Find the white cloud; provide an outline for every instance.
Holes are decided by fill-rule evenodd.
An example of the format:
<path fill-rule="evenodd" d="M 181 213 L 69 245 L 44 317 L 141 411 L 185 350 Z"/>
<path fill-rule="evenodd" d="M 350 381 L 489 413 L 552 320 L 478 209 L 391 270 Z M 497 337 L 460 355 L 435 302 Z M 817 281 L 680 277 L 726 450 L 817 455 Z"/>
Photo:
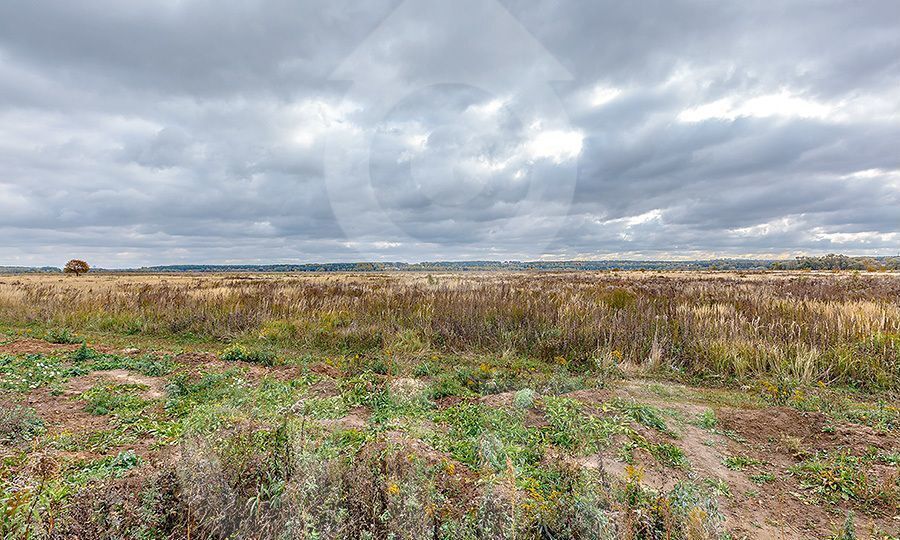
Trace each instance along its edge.
<path fill-rule="evenodd" d="M 578 82 L 557 82 L 484 18 L 472 26 L 470 12 L 440 5 L 441 16 L 426 8 L 409 11 L 352 74 L 354 95 L 333 71 L 398 5 L 393 1 L 355 2 L 182 2 L 176 11 L 147 0 L 117 3 L 114 10 L 98 9 L 98 2 L 66 3 L 67 9 L 48 9 L 45 1 L 0 3 L 0 239 L 0 260 L 59 264 L 59 253 L 70 250 L 101 266 L 178 261 L 421 259 L 554 256 L 693 257 L 830 250 L 888 250 L 898 245 L 900 193 L 900 70 L 897 65 L 900 22 L 889 3 L 835 3 L 811 16 L 802 6 L 775 9 L 759 3 L 672 1 L 658 4 L 651 13 L 632 3 L 572 0 L 503 3 Z M 345 149 L 348 178 L 372 182 L 329 181 L 329 150 Z M 334 209 L 341 200 L 360 203 L 352 218 L 364 235 L 345 230 Z M 390 222 L 411 232 L 421 243 L 390 234 Z M 547 89 L 557 94 L 564 113 L 548 108 Z M 484 31 L 492 47 L 470 37 Z M 576 195 L 557 187 L 572 179 Z M 375 204 L 360 199 L 371 185 Z M 534 241 L 550 235 L 552 246 Z M 778 121 L 729 122 L 741 118 Z"/>
<path fill-rule="evenodd" d="M 527 155 L 533 160 L 542 159 L 549 159 L 557 164 L 577 158 L 581 153 L 584 141 L 584 134 L 577 130 L 544 130 L 539 128 L 532 134 L 525 147 Z"/>
<path fill-rule="evenodd" d="M 359 105 L 345 101 L 330 102 L 322 99 L 305 99 L 286 108 L 284 112 L 288 122 L 293 126 L 291 139 L 293 143 L 305 148 L 309 148 L 318 143 L 323 142 L 325 138 L 337 132 L 345 132 L 349 134 L 357 134 L 362 130 L 349 119 L 351 115 L 360 110 Z"/>
<path fill-rule="evenodd" d="M 591 92 L 590 97 L 590 102 L 591 106 L 596 108 L 605 105 L 620 96 L 624 92 L 618 88 L 604 86 L 600 85 L 595 87 Z"/>
<path fill-rule="evenodd" d="M 507 104 L 509 100 L 506 98 L 496 98 L 485 102 L 471 105 L 467 108 L 467 112 L 468 112 L 481 119 L 493 119 Z"/>
<path fill-rule="evenodd" d="M 851 180 L 877 180 L 882 182 L 887 185 L 894 187 L 900 186 L 900 169 L 896 169 L 890 170 L 878 168 L 873 168 L 859 171 L 843 176 L 844 179 Z"/>
<path fill-rule="evenodd" d="M 828 232 L 822 228 L 814 228 L 811 232 L 811 236 L 818 241 L 827 241 L 836 244 L 848 244 L 893 243 L 900 239 L 900 234 L 894 232 L 886 233 L 875 231 L 847 232 Z"/>
<path fill-rule="evenodd" d="M 742 117 L 757 117 L 810 118 L 825 119 L 835 114 L 839 109 L 839 105 L 826 104 L 798 96 L 786 90 L 780 92 L 752 97 L 740 97 L 730 96 L 695 107 L 683 110 L 678 115 L 678 119 L 683 122 L 700 122 L 711 119 L 732 120 Z"/>
<path fill-rule="evenodd" d="M 730 229 L 729 232 L 738 237 L 753 238 L 789 232 L 797 227 L 799 222 L 796 218 L 790 217 L 783 217 L 767 222 L 745 227 Z"/>

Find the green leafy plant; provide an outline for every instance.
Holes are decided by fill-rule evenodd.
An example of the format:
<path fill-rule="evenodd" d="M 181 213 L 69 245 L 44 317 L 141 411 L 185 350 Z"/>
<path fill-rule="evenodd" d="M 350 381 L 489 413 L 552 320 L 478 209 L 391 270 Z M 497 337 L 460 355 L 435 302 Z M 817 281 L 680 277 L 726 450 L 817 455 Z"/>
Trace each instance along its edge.
<path fill-rule="evenodd" d="M 47 331 L 44 338 L 51 343 L 62 344 L 69 344 L 80 343 L 82 340 L 77 337 L 74 333 L 67 328 L 55 328 Z"/>
<path fill-rule="evenodd" d="M 713 410 L 707 410 L 702 413 L 698 418 L 695 423 L 698 426 L 702 428 L 707 430 L 712 431 L 716 429 L 718 425 L 718 420 L 716 415 Z"/>
<path fill-rule="evenodd" d="M 749 467 L 761 465 L 763 462 L 757 459 L 743 455 L 737 455 L 733 456 L 726 456 L 723 460 L 723 464 L 729 469 L 738 471 L 742 471 Z"/>
<path fill-rule="evenodd" d="M 232 344 L 223 350 L 219 357 L 225 361 L 241 361 L 258 364 L 271 367 L 276 364 L 277 360 L 276 354 L 270 350 L 252 348 L 238 344 Z"/>
<path fill-rule="evenodd" d="M 115 385 L 111 384 L 99 384 L 80 395 L 86 403 L 85 408 L 90 414 L 101 415 L 111 414 L 122 415 L 129 415 L 139 412 L 150 403 L 138 396 L 141 391 L 146 390 L 145 386 L 134 384 Z"/>
<path fill-rule="evenodd" d="M 513 397 L 513 404 L 516 408 L 523 409 L 530 409 L 534 405 L 536 394 L 531 388 L 525 388 L 516 392 Z"/>
<path fill-rule="evenodd" d="M 74 362 L 83 362 L 94 359 L 100 357 L 99 353 L 92 348 L 88 347 L 86 343 L 82 342 L 81 346 L 69 355 L 70 360 Z"/>
<path fill-rule="evenodd" d="M 763 473 L 754 474 L 749 477 L 751 481 L 758 485 L 762 485 L 768 483 L 774 482 L 776 479 L 775 475 L 771 473 L 765 472 Z"/>
<path fill-rule="evenodd" d="M 820 452 L 791 468 L 791 473 L 798 477 L 801 486 L 831 501 L 852 500 L 865 505 L 881 505 L 889 507 L 894 506 L 900 502 L 900 480 L 895 479 L 891 482 L 878 482 L 867 473 L 869 466 L 878 459 L 877 454 L 871 453 L 860 456 L 853 455 L 848 450 L 835 453 Z"/>

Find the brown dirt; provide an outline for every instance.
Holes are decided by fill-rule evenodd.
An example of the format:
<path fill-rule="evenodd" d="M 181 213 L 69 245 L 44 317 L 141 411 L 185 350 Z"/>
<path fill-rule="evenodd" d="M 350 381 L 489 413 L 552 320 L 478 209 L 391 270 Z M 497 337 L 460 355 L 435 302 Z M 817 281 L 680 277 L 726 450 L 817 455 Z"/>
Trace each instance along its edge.
<path fill-rule="evenodd" d="M 876 525 L 881 529 L 897 533 L 899 528 L 896 520 L 868 515 L 848 503 L 833 505 L 820 503 L 810 494 L 804 492 L 794 477 L 790 475 L 789 468 L 807 454 L 815 451 L 845 449 L 860 454 L 871 446 L 895 451 L 900 443 L 892 436 L 879 433 L 866 426 L 846 424 L 835 425 L 835 431 L 828 433 L 821 431 L 826 419 L 825 415 L 778 407 L 765 409 L 741 409 L 723 408 L 716 412 L 722 428 L 734 431 L 747 441 L 742 444 L 731 442 L 732 447 L 746 455 L 768 462 L 768 468 L 776 477 L 776 482 L 755 488 L 761 493 L 760 499 L 734 508 L 735 523 L 753 523 L 752 518 L 761 512 L 771 515 L 782 515 L 787 523 L 783 525 L 790 531 L 793 526 L 798 538 L 820 537 L 822 532 L 833 530 L 850 511 L 855 511 L 858 529 L 866 530 Z"/>
<path fill-rule="evenodd" d="M 476 398 L 465 398 L 457 396 L 447 396 L 440 398 L 438 398 L 435 402 L 439 409 L 445 409 L 456 405 L 465 402 L 474 402 L 479 400 Z"/>
<path fill-rule="evenodd" d="M 30 338 L 19 338 L 21 339 L 0 345 L 0 354 L 22 355 L 27 354 L 50 354 L 73 351 L 79 347 L 79 344 L 55 344 L 42 340 Z"/>
<path fill-rule="evenodd" d="M 86 375 L 67 380 L 62 392 L 55 394 L 48 388 L 39 388 L 25 395 L 19 403 L 33 408 L 43 421 L 46 429 L 46 436 L 52 436 L 64 433 L 82 435 L 110 428 L 110 417 L 90 414 L 85 409 L 84 402 L 78 399 L 81 394 L 101 382 L 107 381 L 117 384 L 137 384 L 148 387 L 142 393 L 146 399 L 157 399 L 163 396 L 164 379 L 149 377 L 123 370 L 96 371 Z M 151 450 L 153 439 L 148 437 L 139 439 L 131 443 L 107 449 L 104 453 L 96 453 L 85 450 L 76 452 L 58 451 L 51 451 L 55 459 L 67 461 L 72 460 L 94 459 L 101 456 L 115 455 L 123 451 L 132 450 L 152 465 L 162 459 L 166 451 L 157 449 Z"/>
<path fill-rule="evenodd" d="M 115 370 L 97 371 L 87 375 L 70 379 L 66 384 L 66 389 L 77 394 L 85 392 L 100 382 L 110 382 L 116 384 L 132 384 L 146 386 L 147 390 L 140 392 L 145 399 L 158 399 L 164 396 L 165 380 L 157 377 L 150 377 L 120 369 Z"/>
<path fill-rule="evenodd" d="M 508 391 L 495 394 L 491 394 L 480 397 L 479 401 L 483 404 L 489 407 L 513 407 L 513 399 L 516 392 L 514 391 Z"/>
<path fill-rule="evenodd" d="M 317 397 L 329 397 L 337 395 L 340 393 L 338 384 L 336 380 L 331 378 L 324 378 L 311 385 L 309 389 L 309 395 Z"/>
<path fill-rule="evenodd" d="M 0 345 L 0 354 L 24 355 L 25 354 L 45 354 L 49 355 L 70 352 L 79 348 L 82 344 L 63 344 L 51 343 L 43 340 L 32 338 L 20 338 L 14 341 Z M 106 354 L 116 354 L 120 352 L 118 349 L 94 343 L 88 343 L 88 346 L 94 350 Z"/>
<path fill-rule="evenodd" d="M 353 409 L 343 418 L 331 420 L 317 420 L 316 422 L 329 429 L 356 430 L 360 431 L 365 430 L 368 426 L 368 421 L 372 411 L 365 407 L 358 407 Z"/>
<path fill-rule="evenodd" d="M 680 434 L 676 440 L 638 427 L 639 432 L 650 440 L 664 439 L 677 445 L 683 450 L 691 466 L 687 473 L 662 466 L 644 450 L 634 450 L 634 463 L 643 470 L 643 484 L 658 490 L 668 491 L 682 478 L 719 480 L 728 484 L 731 496 L 719 496 L 720 509 L 726 518 L 725 525 L 738 538 L 781 539 L 807 539 L 825 536 L 842 522 L 852 505 L 846 504 L 833 506 L 820 503 L 803 491 L 788 469 L 798 461 L 793 454 L 793 445 L 785 443 L 789 438 L 799 442 L 808 451 L 850 448 L 861 452 L 870 446 L 895 451 L 900 443 L 896 437 L 879 433 L 865 426 L 831 423 L 836 428 L 830 434 L 821 431 L 827 419 L 825 415 L 778 407 L 751 409 L 711 406 L 716 411 L 720 430 L 735 432 L 738 440 L 685 423 L 666 420 Z M 578 391 L 566 395 L 584 402 L 589 408 L 599 409 L 603 402 L 613 397 L 632 399 L 642 403 L 678 411 L 688 420 L 712 408 L 709 404 L 680 398 L 665 399 L 649 391 L 641 381 L 622 381 L 613 392 Z M 612 478 L 622 480 L 625 475 L 625 464 L 615 459 L 614 452 L 623 441 L 614 441 L 609 451 L 579 460 L 586 467 L 602 467 Z M 899 525 L 890 519 L 869 516 L 855 509 L 858 530 L 868 530 L 875 525 L 886 531 L 896 531 Z M 722 463 L 726 456 L 745 455 L 765 463 L 740 471 L 730 470 Z M 764 471 L 772 473 L 777 480 L 758 486 L 750 480 L 750 476 Z M 886 478 L 895 473 L 895 467 L 882 473 Z"/>
<path fill-rule="evenodd" d="M 107 417 L 97 416 L 87 413 L 84 409 L 84 403 L 76 399 L 84 390 L 76 386 L 67 388 L 62 394 L 54 395 L 48 388 L 40 388 L 29 393 L 24 400 L 24 404 L 34 409 L 44 422 L 47 429 L 48 434 L 52 435 L 65 432 L 76 433 L 85 433 L 107 428 L 109 422 Z"/>
<path fill-rule="evenodd" d="M 587 407 L 588 412 L 595 413 L 601 412 L 600 406 L 612 398 L 615 394 L 611 389 L 583 389 L 563 394 L 564 397 L 575 399 L 579 401 Z"/>
<path fill-rule="evenodd" d="M 339 370 L 335 367 L 326 364 L 321 362 L 318 362 L 311 365 L 310 368 L 311 371 L 317 374 L 327 376 L 333 378 L 339 378 L 341 374 Z"/>
<path fill-rule="evenodd" d="M 861 450 L 871 446 L 886 450 L 897 449 L 900 445 L 900 441 L 890 435 L 878 432 L 867 426 L 848 424 L 834 424 L 834 432 L 822 431 L 828 419 L 823 413 L 805 412 L 779 406 L 763 409 L 719 409 L 718 416 L 723 429 L 735 431 L 752 443 L 768 445 L 775 443 L 783 443 L 786 437 L 796 437 L 808 450 L 829 450 L 839 448 L 857 448 Z"/>
<path fill-rule="evenodd" d="M 759 487 L 750 480 L 750 475 L 770 469 L 763 464 L 758 470 L 752 466 L 742 471 L 730 469 L 724 465 L 724 459 L 731 455 L 744 455 L 748 453 L 739 443 L 691 425 L 683 425 L 681 429 L 682 438 L 678 442 L 692 466 L 692 471 L 702 478 L 723 481 L 729 486 L 731 496 L 720 497 L 720 508 L 726 519 L 725 525 L 739 537 L 762 538 L 809 538 L 799 527 L 808 516 L 808 512 L 802 505 L 792 505 L 786 502 L 784 490 L 792 486 L 775 484 Z M 828 521 L 829 515 L 818 515 L 814 521 L 818 524 Z"/>
<path fill-rule="evenodd" d="M 547 427 L 550 425 L 542 411 L 534 408 L 526 410 L 526 415 L 524 423 L 526 427 L 533 428 L 540 428 Z"/>
<path fill-rule="evenodd" d="M 191 352 L 180 354 L 174 357 L 175 361 L 181 365 L 177 370 L 184 372 L 191 371 L 195 372 L 202 371 L 220 372 L 235 368 L 246 369 L 250 380 L 255 382 L 267 377 L 271 377 L 285 381 L 299 378 L 303 373 L 303 369 L 299 366 L 277 366 L 269 367 L 242 361 L 225 361 L 220 359 L 214 354 L 206 352 Z"/>

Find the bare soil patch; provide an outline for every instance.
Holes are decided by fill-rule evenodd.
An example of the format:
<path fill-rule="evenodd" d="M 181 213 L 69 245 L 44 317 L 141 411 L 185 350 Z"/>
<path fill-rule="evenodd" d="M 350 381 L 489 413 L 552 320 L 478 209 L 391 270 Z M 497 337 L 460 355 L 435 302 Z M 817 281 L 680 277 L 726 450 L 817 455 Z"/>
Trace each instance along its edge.
<path fill-rule="evenodd" d="M 31 354 L 53 354 L 63 352 L 69 352 L 78 348 L 80 344 L 57 344 L 33 338 L 22 338 L 8 343 L 0 344 L 0 354 L 20 355 Z"/>
<path fill-rule="evenodd" d="M 107 417 L 92 415 L 84 410 L 84 403 L 76 399 L 83 391 L 77 384 L 75 386 L 68 388 L 61 394 L 54 394 L 50 389 L 40 388 L 29 393 L 24 400 L 24 404 L 34 409 L 44 422 L 47 432 L 51 435 L 65 432 L 74 433 L 86 433 L 106 428 L 109 422 Z"/>
<path fill-rule="evenodd" d="M 783 407 L 751 408 L 745 409 L 715 406 L 700 400 L 692 400 L 681 396 L 694 394 L 693 389 L 679 385 L 663 385 L 679 388 L 687 392 L 671 392 L 676 397 L 664 398 L 650 391 L 644 380 L 620 381 L 613 391 L 581 391 L 565 394 L 596 410 L 611 398 L 619 398 L 680 412 L 680 420 L 666 419 L 679 434 L 675 439 L 638 427 L 638 432 L 652 441 L 665 440 L 681 447 L 690 464 L 690 470 L 686 472 L 662 466 L 644 449 L 634 449 L 632 463 L 643 471 L 642 484 L 661 491 L 670 490 L 679 480 L 690 479 L 696 482 L 711 481 L 726 485 L 730 493 L 719 496 L 720 510 L 725 517 L 725 525 L 737 538 L 782 539 L 804 539 L 821 538 L 837 527 L 849 511 L 854 510 L 859 531 L 868 531 L 874 526 L 896 533 L 898 525 L 890 519 L 865 515 L 848 503 L 835 505 L 817 503 L 811 495 L 804 492 L 788 469 L 799 461 L 785 441 L 793 438 L 809 451 L 849 448 L 860 454 L 869 446 L 895 452 L 900 442 L 867 426 L 829 423 L 830 429 L 824 430 L 828 419 L 823 413 L 805 412 Z M 626 476 L 626 464 L 615 457 L 615 450 L 625 441 L 614 439 L 608 451 L 578 460 L 582 466 L 602 469 L 614 479 L 622 482 Z M 687 422 L 710 409 L 715 410 L 718 421 L 717 430 L 706 430 Z M 731 470 L 725 464 L 726 457 L 739 455 L 754 458 L 762 464 L 743 470 Z M 751 480 L 751 475 L 763 472 L 774 475 L 775 480 L 758 485 Z M 894 468 L 885 468 L 884 475 L 895 474 Z M 730 432 L 737 436 L 724 436 Z"/>
<path fill-rule="evenodd" d="M 178 354 L 173 359 L 181 365 L 178 370 L 184 372 L 191 371 L 195 373 L 200 371 L 219 372 L 235 368 L 246 369 L 248 377 L 251 381 L 255 382 L 267 377 L 273 377 L 279 380 L 292 380 L 300 377 L 303 373 L 303 369 L 299 366 L 275 366 L 269 367 L 242 361 L 225 361 L 218 358 L 215 354 L 206 352 L 190 352 Z"/>
<path fill-rule="evenodd" d="M 339 419 L 333 419 L 317 420 L 317 423 L 329 429 L 356 430 L 360 431 L 365 430 L 368 426 L 368 421 L 372 411 L 365 407 L 358 407 L 353 409 L 345 416 Z"/>
<path fill-rule="evenodd" d="M 723 428 L 734 431 L 753 443 L 770 445 L 784 442 L 787 437 L 794 437 L 808 450 L 829 450 L 843 448 L 856 448 L 863 450 L 868 447 L 890 450 L 900 448 L 900 441 L 889 434 L 879 432 L 867 426 L 851 424 L 829 424 L 831 429 L 824 429 L 828 420 L 827 416 L 821 413 L 800 411 L 782 407 L 771 407 L 764 409 L 744 409 L 724 408 L 719 410 L 718 415 Z"/>
<path fill-rule="evenodd" d="M 82 377 L 71 379 L 66 384 L 67 389 L 80 393 L 86 391 L 98 383 L 106 381 L 116 384 L 128 384 L 146 386 L 147 390 L 141 392 L 142 396 L 147 399 L 158 399 L 164 396 L 165 380 L 160 378 L 147 376 L 121 369 L 116 370 L 96 371 Z"/>

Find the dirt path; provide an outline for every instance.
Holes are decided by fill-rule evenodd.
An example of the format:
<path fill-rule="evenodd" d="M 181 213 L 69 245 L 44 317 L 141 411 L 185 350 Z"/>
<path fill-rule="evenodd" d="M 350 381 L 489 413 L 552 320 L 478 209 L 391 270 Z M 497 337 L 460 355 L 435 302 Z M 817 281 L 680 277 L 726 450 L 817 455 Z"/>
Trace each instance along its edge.
<path fill-rule="evenodd" d="M 681 397 L 692 394 L 690 388 L 656 381 L 624 380 L 613 391 L 581 391 L 566 394 L 595 409 L 610 398 L 615 397 L 674 411 L 679 416 L 665 419 L 678 436 L 671 437 L 655 434 L 682 449 L 690 464 L 690 471 L 685 473 L 662 466 L 645 451 L 634 451 L 634 464 L 644 469 L 643 484 L 664 492 L 683 479 L 727 485 L 728 492 L 719 497 L 720 510 L 725 517 L 725 525 L 738 538 L 771 539 L 811 539 L 826 536 L 842 522 L 849 511 L 855 512 L 858 531 L 869 531 L 874 527 L 897 534 L 900 524 L 895 517 L 881 514 L 869 515 L 849 503 L 822 504 L 803 490 L 789 469 L 800 461 L 793 446 L 784 441 L 799 442 L 807 452 L 850 448 L 861 451 L 869 447 L 897 451 L 900 441 L 866 426 L 830 423 L 833 429 L 823 429 L 827 418 L 823 414 L 803 412 L 783 407 L 741 408 L 716 405 L 703 400 Z M 582 466 L 601 467 L 615 478 L 625 478 L 625 465 L 612 451 L 581 459 Z M 726 467 L 724 460 L 730 456 L 745 456 L 761 462 L 742 471 Z M 714 411 L 719 424 L 714 429 L 704 429 L 689 423 L 710 409 Z M 674 397 L 662 397 L 650 387 L 661 385 Z M 754 483 L 750 476 L 769 473 L 772 479 Z M 897 474 L 896 468 L 888 474 Z"/>

